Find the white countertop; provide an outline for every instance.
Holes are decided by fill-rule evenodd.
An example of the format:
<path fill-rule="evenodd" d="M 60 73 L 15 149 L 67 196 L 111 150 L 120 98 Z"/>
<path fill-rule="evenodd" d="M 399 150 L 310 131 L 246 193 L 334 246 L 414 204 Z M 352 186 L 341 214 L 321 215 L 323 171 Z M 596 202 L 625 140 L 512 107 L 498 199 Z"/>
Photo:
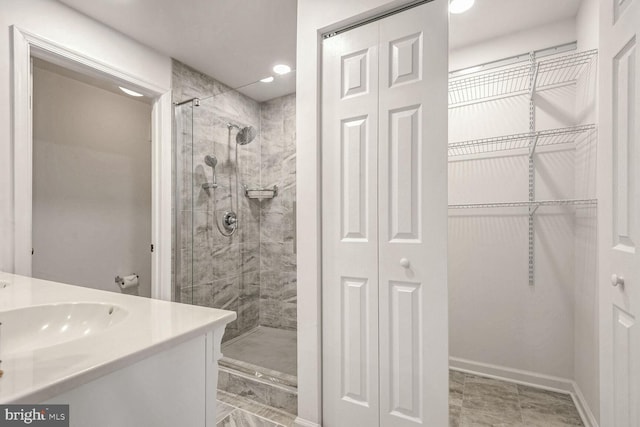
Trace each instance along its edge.
<path fill-rule="evenodd" d="M 15 403 L 38 403 L 167 349 L 177 344 L 207 333 L 236 319 L 235 312 L 151 299 L 63 284 L 0 272 L 0 312 L 19 308 L 39 305 L 82 302 L 112 304 L 128 312 L 124 319 L 98 333 L 63 343 L 23 352 L 13 353 L 0 347 L 0 357 L 4 374 L 0 379 L 0 404 Z"/>

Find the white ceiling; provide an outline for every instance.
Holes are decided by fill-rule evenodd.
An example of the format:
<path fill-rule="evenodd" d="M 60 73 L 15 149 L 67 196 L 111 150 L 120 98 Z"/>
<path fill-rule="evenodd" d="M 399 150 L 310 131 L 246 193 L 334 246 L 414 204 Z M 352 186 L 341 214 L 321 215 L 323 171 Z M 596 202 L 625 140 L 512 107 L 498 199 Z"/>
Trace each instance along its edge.
<path fill-rule="evenodd" d="M 450 38 L 449 45 L 451 49 L 474 44 L 511 33 L 520 31 L 574 17 L 577 13 L 582 0 L 476 0 L 475 5 L 468 11 L 462 14 L 450 14 Z"/>
<path fill-rule="evenodd" d="M 271 74 L 272 65 L 284 62 L 295 69 L 296 29 L 296 0 L 90 0 L 58 0 L 113 28 L 234 88 L 245 86 Z M 450 48 L 454 49 L 511 33 L 573 17 L 577 14 L 581 0 L 476 0 L 475 6 L 463 15 L 451 15 Z M 286 78 L 279 85 L 258 84 L 249 86 L 244 92 L 260 101 L 295 92 L 295 78 Z"/>
<path fill-rule="evenodd" d="M 174 58 L 234 88 L 247 85 L 272 74 L 273 65 L 283 63 L 295 68 L 297 0 L 74 0 L 58 0 L 63 3 L 99 21 L 164 54 Z M 295 92 L 295 84 L 287 86 L 283 84 L 277 96 Z"/>

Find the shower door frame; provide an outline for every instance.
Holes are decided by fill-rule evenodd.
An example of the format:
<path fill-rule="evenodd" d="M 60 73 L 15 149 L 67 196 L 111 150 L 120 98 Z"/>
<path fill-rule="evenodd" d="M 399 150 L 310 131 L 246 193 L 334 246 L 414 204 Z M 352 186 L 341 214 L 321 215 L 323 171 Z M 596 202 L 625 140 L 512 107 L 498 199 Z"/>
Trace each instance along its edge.
<path fill-rule="evenodd" d="M 75 52 L 62 44 L 13 25 L 11 29 L 13 50 L 11 58 L 13 71 L 11 104 L 13 113 L 12 125 L 13 169 L 13 226 L 13 273 L 31 277 L 32 271 L 32 198 L 33 191 L 32 172 L 33 168 L 32 101 L 32 73 L 31 58 L 36 57 L 84 74 L 106 77 L 121 84 L 131 86 L 145 95 L 154 99 L 151 119 L 152 149 L 151 153 L 152 171 L 151 243 L 154 247 L 151 251 L 151 297 L 155 299 L 171 300 L 171 222 L 172 188 L 171 171 L 172 167 L 171 90 L 135 76 L 126 71 L 106 64 L 92 54 Z"/>

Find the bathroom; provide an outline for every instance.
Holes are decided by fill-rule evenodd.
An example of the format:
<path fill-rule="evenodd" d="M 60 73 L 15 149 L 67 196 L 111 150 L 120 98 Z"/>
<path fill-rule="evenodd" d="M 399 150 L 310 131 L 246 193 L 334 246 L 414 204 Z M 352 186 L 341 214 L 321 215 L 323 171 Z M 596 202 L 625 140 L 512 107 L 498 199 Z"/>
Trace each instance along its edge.
<path fill-rule="evenodd" d="M 503 0 L 477 0 L 468 12 L 452 15 L 446 30 L 446 0 L 428 2 L 368 0 L 364 2 L 281 0 L 269 7 L 252 1 L 211 3 L 197 0 L 189 11 L 169 2 L 158 8 L 151 1 L 86 3 L 75 0 L 4 1 L 0 21 L 6 27 L 0 48 L 2 85 L 0 181 L 3 202 L 0 225 L 6 243 L 0 250 L 0 271 L 36 277 L 37 261 L 30 256 L 39 231 L 30 178 L 34 164 L 28 147 L 15 141 L 30 141 L 28 98 L 16 96 L 29 91 L 29 58 L 115 81 L 144 95 L 149 130 L 147 190 L 145 235 L 135 239 L 146 256 L 144 267 L 120 261 L 95 273 L 106 286 L 89 285 L 121 293 L 113 276 L 139 273 L 140 294 L 198 308 L 213 308 L 235 312 L 220 340 L 216 422 L 231 426 L 248 419 L 268 425 L 348 425 L 350 419 L 373 425 L 446 425 L 466 425 L 479 416 L 497 422 L 481 397 L 493 390 L 503 391 L 502 422 L 539 417 L 550 425 L 636 425 L 638 393 L 631 376 L 636 368 L 635 294 L 630 263 L 635 232 L 633 194 L 632 164 L 619 161 L 636 153 L 619 142 L 634 142 L 635 46 L 637 3 L 582 0 L 537 3 Z M 425 162 L 424 174 L 411 175 L 417 168 L 385 170 L 383 150 L 333 152 L 324 145 L 332 113 L 357 141 L 362 118 L 378 116 L 377 111 L 340 116 L 342 98 L 333 102 L 325 88 L 335 84 L 331 50 L 371 39 L 410 25 L 393 23 L 403 15 L 416 17 L 420 8 L 436 8 L 439 19 L 430 27 L 439 43 L 398 44 L 397 56 L 423 48 L 434 49 L 428 75 L 442 83 L 428 95 L 440 100 L 448 78 L 450 98 L 456 82 L 469 83 L 468 75 L 494 76 L 494 70 L 519 70 L 524 89 L 507 97 L 449 103 L 448 122 L 434 100 L 419 113 L 442 118 L 425 136 L 448 133 L 449 161 L 444 163 L 444 145 L 426 157 L 392 154 L 389 158 Z M 431 239 L 418 238 L 406 253 L 381 244 L 356 253 L 330 241 L 332 226 L 341 222 L 338 206 L 352 207 L 345 243 L 369 244 L 368 235 L 382 238 L 398 212 L 426 213 L 429 207 L 388 212 L 369 208 L 407 201 L 414 193 L 384 193 L 385 172 L 405 183 L 421 178 L 422 202 L 443 208 L 419 229 Z M 383 351 L 391 336 L 400 349 L 410 330 L 432 345 L 433 353 L 398 371 L 410 380 L 393 386 L 395 353 Z M 344 100 L 357 102 L 360 84 L 384 80 L 388 69 L 379 66 L 373 74 L 350 73 L 352 88 Z M 403 276 L 388 295 L 366 285 L 396 274 Z M 557 412 L 539 414 L 521 401 L 532 395 Z M 577 71 L 565 83 L 544 85 L 555 69 Z M 326 283 L 334 272 L 343 278 L 344 291 L 334 293 Z M 359 111 L 385 104 L 381 88 Z M 412 286 L 421 281 L 446 284 L 437 293 Z M 331 190 L 342 175 L 349 177 L 349 193 Z M 393 311 L 394 303 L 404 304 L 406 316 L 419 316 L 419 324 Z M 396 406 L 415 398 L 417 407 L 388 408 L 398 390 Z M 409 276 L 432 262 L 430 277 Z M 365 65 L 357 54 L 339 66 Z M 413 229 L 395 243 L 411 246 Z M 347 332 L 350 340 L 349 357 L 340 352 Z M 271 69 L 278 63 L 292 69 L 282 76 Z M 540 90 L 529 92 L 530 78 L 540 78 Z M 607 245 L 613 223 L 618 246 Z M 367 265 L 379 275 L 364 282 Z M 72 283 L 71 279 L 42 275 L 43 279 Z M 543 396 L 523 387 L 551 391 Z M 359 236 L 371 224 L 382 227 Z M 364 272 L 346 271 L 359 263 Z M 393 335 L 393 324 L 406 326 Z M 344 367 L 358 367 L 358 376 Z M 377 50 L 381 62 L 388 52 Z M 411 87 L 409 78 L 398 90 Z M 410 113 L 403 105 L 392 110 Z"/>

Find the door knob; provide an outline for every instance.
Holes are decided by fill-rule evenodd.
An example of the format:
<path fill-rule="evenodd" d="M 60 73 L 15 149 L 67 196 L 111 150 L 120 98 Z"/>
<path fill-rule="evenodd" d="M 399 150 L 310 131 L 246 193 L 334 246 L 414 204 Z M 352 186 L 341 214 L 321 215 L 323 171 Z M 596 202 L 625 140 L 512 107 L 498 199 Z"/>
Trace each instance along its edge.
<path fill-rule="evenodd" d="M 619 276 L 616 274 L 612 274 L 611 279 L 611 285 L 615 287 L 619 285 L 622 287 L 624 286 L 624 278 L 623 276 Z"/>
<path fill-rule="evenodd" d="M 410 265 L 410 261 L 406 258 L 401 258 L 400 261 L 400 265 L 405 268 L 408 268 Z"/>

